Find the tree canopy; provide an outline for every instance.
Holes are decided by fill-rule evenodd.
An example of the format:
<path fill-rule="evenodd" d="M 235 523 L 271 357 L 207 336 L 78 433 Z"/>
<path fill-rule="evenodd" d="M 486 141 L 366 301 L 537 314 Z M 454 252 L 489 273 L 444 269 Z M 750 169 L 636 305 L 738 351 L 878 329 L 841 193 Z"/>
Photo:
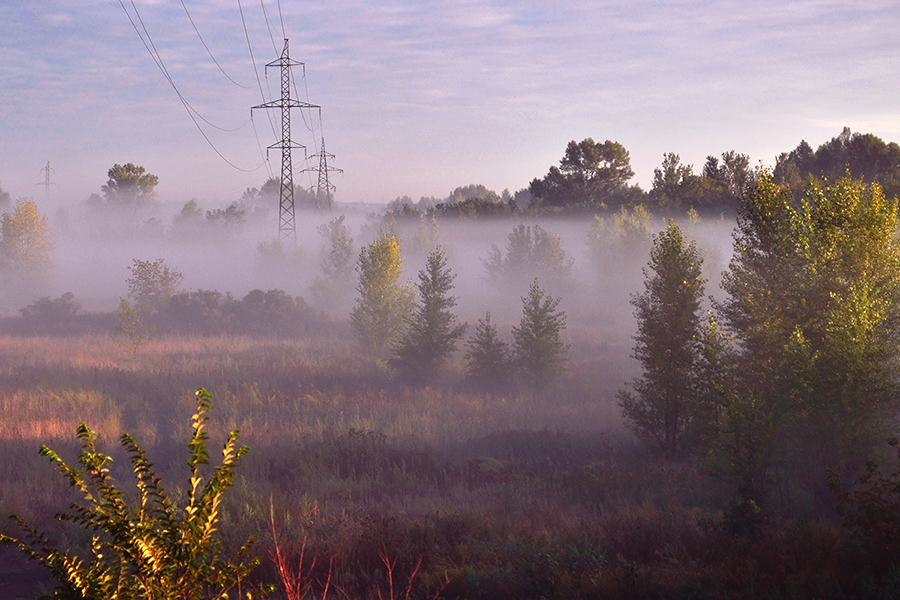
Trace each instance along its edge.
<path fill-rule="evenodd" d="M 847 176 L 856 179 L 861 178 L 870 183 L 879 183 L 888 197 L 900 195 L 900 145 L 894 142 L 886 143 L 878 136 L 853 132 L 846 126 L 839 135 L 824 143 L 814 150 L 804 139 L 794 150 L 778 155 L 773 175 L 776 182 L 789 188 L 798 196 L 803 193 L 808 178 L 826 178 L 831 181 Z"/>
<path fill-rule="evenodd" d="M 595 142 L 591 137 L 580 142 L 570 141 L 558 168 L 553 165 L 543 179 L 534 179 L 529 186 L 532 199 L 542 206 L 568 207 L 573 206 L 603 206 L 617 189 L 624 186 L 634 175 L 630 165 L 630 157 L 628 151 L 620 143 L 608 140 L 602 143 Z"/>
<path fill-rule="evenodd" d="M 156 200 L 155 189 L 159 182 L 159 177 L 146 172 L 146 168 L 130 163 L 124 165 L 116 164 L 108 170 L 108 182 L 101 187 L 105 201 L 111 205 L 122 206 L 139 206 L 151 204 Z"/>

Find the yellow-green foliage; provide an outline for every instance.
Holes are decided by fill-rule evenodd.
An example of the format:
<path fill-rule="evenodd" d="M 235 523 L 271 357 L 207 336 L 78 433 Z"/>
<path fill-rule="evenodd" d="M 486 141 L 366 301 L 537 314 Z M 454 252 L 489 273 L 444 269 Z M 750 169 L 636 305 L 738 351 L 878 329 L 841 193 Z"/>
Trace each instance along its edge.
<path fill-rule="evenodd" d="M 40 278 L 45 276 L 52 265 L 50 254 L 55 246 L 49 236 L 49 229 L 47 217 L 41 213 L 34 202 L 21 198 L 17 202 L 14 210 L 10 213 L 4 213 L 0 222 L 0 230 L 2 234 L 0 241 L 0 263 L 7 272 L 18 277 Z"/>
<path fill-rule="evenodd" d="M 381 237 L 362 249 L 357 265 L 359 280 L 357 288 L 359 296 L 350 318 L 352 329 L 362 348 L 377 358 L 385 356 L 392 342 L 403 328 L 404 319 L 412 310 L 416 290 L 408 284 L 400 283 L 402 263 L 399 243 L 394 235 Z"/>
<path fill-rule="evenodd" d="M 180 508 L 164 489 L 144 451 L 130 434 L 123 434 L 119 441 L 129 455 L 138 491 L 137 502 L 131 502 L 112 478 L 110 468 L 112 458 L 98 450 L 96 434 L 83 421 L 76 430 L 82 445 L 78 468 L 70 466 L 55 452 L 42 444 L 40 454 L 50 459 L 82 498 L 70 505 L 69 512 L 57 515 L 58 519 L 71 522 L 91 533 L 90 551 L 52 547 L 48 537 L 16 518 L 25 535 L 20 539 L 0 533 L 0 542 L 14 545 L 49 569 L 59 584 L 51 597 L 63 599 L 167 599 L 176 600 L 227 599 L 230 590 L 238 588 L 258 562 L 246 557 L 249 541 L 231 558 L 225 558 L 217 530 L 223 493 L 232 485 L 234 467 L 248 448 L 237 445 L 238 430 L 229 434 L 222 453 L 222 460 L 205 482 L 200 466 L 210 464 L 205 427 L 212 397 L 205 389 L 196 392 L 197 408 L 191 420 L 193 434 L 188 442 L 190 475 L 186 507 Z"/>

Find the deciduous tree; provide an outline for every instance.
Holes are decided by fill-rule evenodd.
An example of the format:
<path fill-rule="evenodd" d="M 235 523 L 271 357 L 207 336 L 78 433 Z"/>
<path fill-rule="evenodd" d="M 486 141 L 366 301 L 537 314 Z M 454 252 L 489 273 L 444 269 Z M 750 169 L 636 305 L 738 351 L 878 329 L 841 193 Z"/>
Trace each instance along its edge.
<path fill-rule="evenodd" d="M 9 206 L 10 202 L 10 194 L 2 189 L 2 186 L 0 186 L 0 208 L 4 209 Z"/>
<path fill-rule="evenodd" d="M 312 287 L 312 294 L 315 301 L 319 306 L 332 308 L 342 305 L 351 294 L 353 286 L 353 257 L 354 251 L 353 240 L 347 227 L 344 223 L 344 214 L 330 220 L 327 224 L 321 225 L 317 228 L 318 233 L 324 238 L 320 253 L 320 269 L 321 273 L 314 281 Z"/>
<path fill-rule="evenodd" d="M 350 317 L 351 327 L 361 347 L 375 357 L 382 358 L 386 356 L 393 341 L 403 328 L 404 320 L 411 312 L 415 298 L 415 289 L 409 285 L 399 282 L 402 265 L 400 246 L 394 235 L 381 237 L 362 249 L 357 262 L 358 283 L 357 287 L 358 297 Z"/>
<path fill-rule="evenodd" d="M 176 292 L 183 278 L 182 273 L 177 269 L 166 264 L 165 260 L 160 258 L 153 261 L 133 259 L 133 264 L 128 268 L 132 275 L 127 280 L 129 290 L 128 295 L 133 302 L 136 311 L 144 318 L 155 316 L 163 308 L 165 304 Z"/>
<path fill-rule="evenodd" d="M 798 206 L 790 192 L 765 173 L 746 195 L 735 238 L 735 254 L 722 285 L 728 295 L 720 308 L 725 324 L 736 337 L 738 352 L 735 373 L 735 397 L 757 432 L 735 430 L 736 437 L 766 432 L 771 460 L 779 462 L 786 481 L 799 484 L 825 498 L 824 474 L 828 468 L 842 474 L 856 472 L 879 439 L 886 439 L 888 425 L 896 414 L 895 369 L 900 353 L 897 325 L 900 320 L 900 249 L 896 200 L 888 200 L 879 185 L 843 178 L 833 183 L 810 182 Z"/>
<path fill-rule="evenodd" d="M 149 174 L 143 166 L 138 166 L 132 163 L 127 163 L 123 165 L 116 164 L 108 170 L 108 182 L 100 188 L 106 202 L 115 206 L 125 207 L 152 204 L 156 198 L 155 189 L 159 182 L 159 178 L 155 175 Z"/>
<path fill-rule="evenodd" d="M 665 230 L 654 237 L 648 267 L 645 271 L 645 291 L 632 297 L 638 327 L 634 355 L 643 368 L 643 376 L 634 380 L 631 391 L 621 391 L 618 395 L 626 422 L 635 433 L 669 456 L 692 450 L 688 445 L 692 429 L 705 428 L 712 412 L 699 403 L 696 379 L 700 350 L 700 308 L 704 290 L 704 281 L 701 275 L 702 258 L 694 242 L 686 242 L 680 229 L 671 219 Z"/>
<path fill-rule="evenodd" d="M 18 284 L 39 282 L 47 277 L 52 266 L 51 255 L 54 245 L 50 237 L 47 217 L 41 213 L 35 203 L 23 198 L 17 201 L 15 208 L 12 212 L 3 214 L 0 220 L 0 266 L 6 275 Z"/>
<path fill-rule="evenodd" d="M 508 236 L 508 242 L 505 252 L 493 244 L 486 260 L 482 261 L 488 278 L 496 282 L 511 286 L 517 285 L 526 280 L 536 277 L 559 284 L 568 281 L 574 261 L 565 250 L 560 235 L 549 232 L 538 225 L 527 225 L 521 224 L 516 226 Z"/>
<path fill-rule="evenodd" d="M 602 143 L 597 143 L 590 137 L 580 142 L 570 141 L 558 168 L 554 166 L 543 179 L 534 179 L 529 186 L 532 199 L 540 205 L 553 206 L 601 206 L 619 188 L 625 185 L 634 175 L 630 165 L 630 157 L 628 152 L 621 144 L 608 140 Z"/>

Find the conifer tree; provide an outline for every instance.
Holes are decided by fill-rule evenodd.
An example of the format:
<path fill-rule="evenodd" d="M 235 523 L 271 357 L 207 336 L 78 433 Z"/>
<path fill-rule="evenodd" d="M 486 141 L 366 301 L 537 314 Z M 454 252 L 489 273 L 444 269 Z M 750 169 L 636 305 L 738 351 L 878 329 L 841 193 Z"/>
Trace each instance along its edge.
<path fill-rule="evenodd" d="M 558 310 L 559 299 L 555 299 L 541 289 L 536 278 L 531 285 L 528 293 L 523 299 L 523 315 L 518 326 L 512 328 L 514 355 L 514 361 L 518 369 L 534 388 L 544 388 L 562 372 L 568 347 L 562 340 L 561 333 L 566 328 L 566 312 Z"/>
<path fill-rule="evenodd" d="M 455 315 L 450 310 L 456 305 L 456 299 L 450 295 L 456 275 L 449 269 L 443 250 L 439 246 L 428 255 L 425 269 L 419 272 L 418 294 L 419 302 L 414 313 L 406 319 L 406 328 L 396 342 L 390 364 L 405 379 L 416 382 L 427 382 L 435 377 L 446 360 L 454 351 L 466 328 L 466 324 L 457 324 Z"/>
<path fill-rule="evenodd" d="M 500 338 L 496 327 L 491 321 L 491 316 L 489 311 L 483 320 L 477 322 L 474 336 L 466 342 L 466 351 L 465 355 L 467 376 L 469 380 L 481 389 L 490 393 L 497 393 L 509 386 L 512 369 L 512 363 L 508 344 Z"/>

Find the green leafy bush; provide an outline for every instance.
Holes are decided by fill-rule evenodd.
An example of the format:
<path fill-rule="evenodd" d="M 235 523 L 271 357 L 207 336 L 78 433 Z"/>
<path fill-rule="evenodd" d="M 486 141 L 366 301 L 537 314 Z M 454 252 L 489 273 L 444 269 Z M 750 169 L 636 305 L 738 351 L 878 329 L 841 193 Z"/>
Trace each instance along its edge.
<path fill-rule="evenodd" d="M 45 565 L 60 584 L 50 598 L 67 599 L 226 599 L 230 590 L 238 589 L 259 561 L 247 555 L 251 540 L 244 544 L 233 558 L 226 558 L 217 532 L 222 497 L 233 481 L 233 470 L 248 447 L 236 445 L 239 433 L 236 429 L 229 434 L 223 450 L 223 459 L 204 483 L 200 465 L 210 465 L 205 427 L 212 397 L 205 389 L 196 392 L 198 408 L 191 419 L 193 434 L 188 444 L 190 476 L 186 506 L 180 508 L 167 493 L 143 450 L 130 434 L 121 435 L 120 442 L 130 457 L 138 493 L 136 502 L 131 502 L 117 486 L 110 473 L 111 458 L 97 450 L 95 432 L 82 422 L 77 429 L 77 437 L 83 442 L 78 467 L 69 466 L 54 450 L 42 445 L 39 452 L 50 459 L 83 499 L 70 505 L 69 512 L 58 514 L 57 519 L 72 522 L 91 534 L 90 550 L 54 549 L 46 535 L 38 532 L 16 516 L 12 517 L 25 532 L 22 540 L 0 533 L 0 542 L 17 546 L 22 552 Z"/>

